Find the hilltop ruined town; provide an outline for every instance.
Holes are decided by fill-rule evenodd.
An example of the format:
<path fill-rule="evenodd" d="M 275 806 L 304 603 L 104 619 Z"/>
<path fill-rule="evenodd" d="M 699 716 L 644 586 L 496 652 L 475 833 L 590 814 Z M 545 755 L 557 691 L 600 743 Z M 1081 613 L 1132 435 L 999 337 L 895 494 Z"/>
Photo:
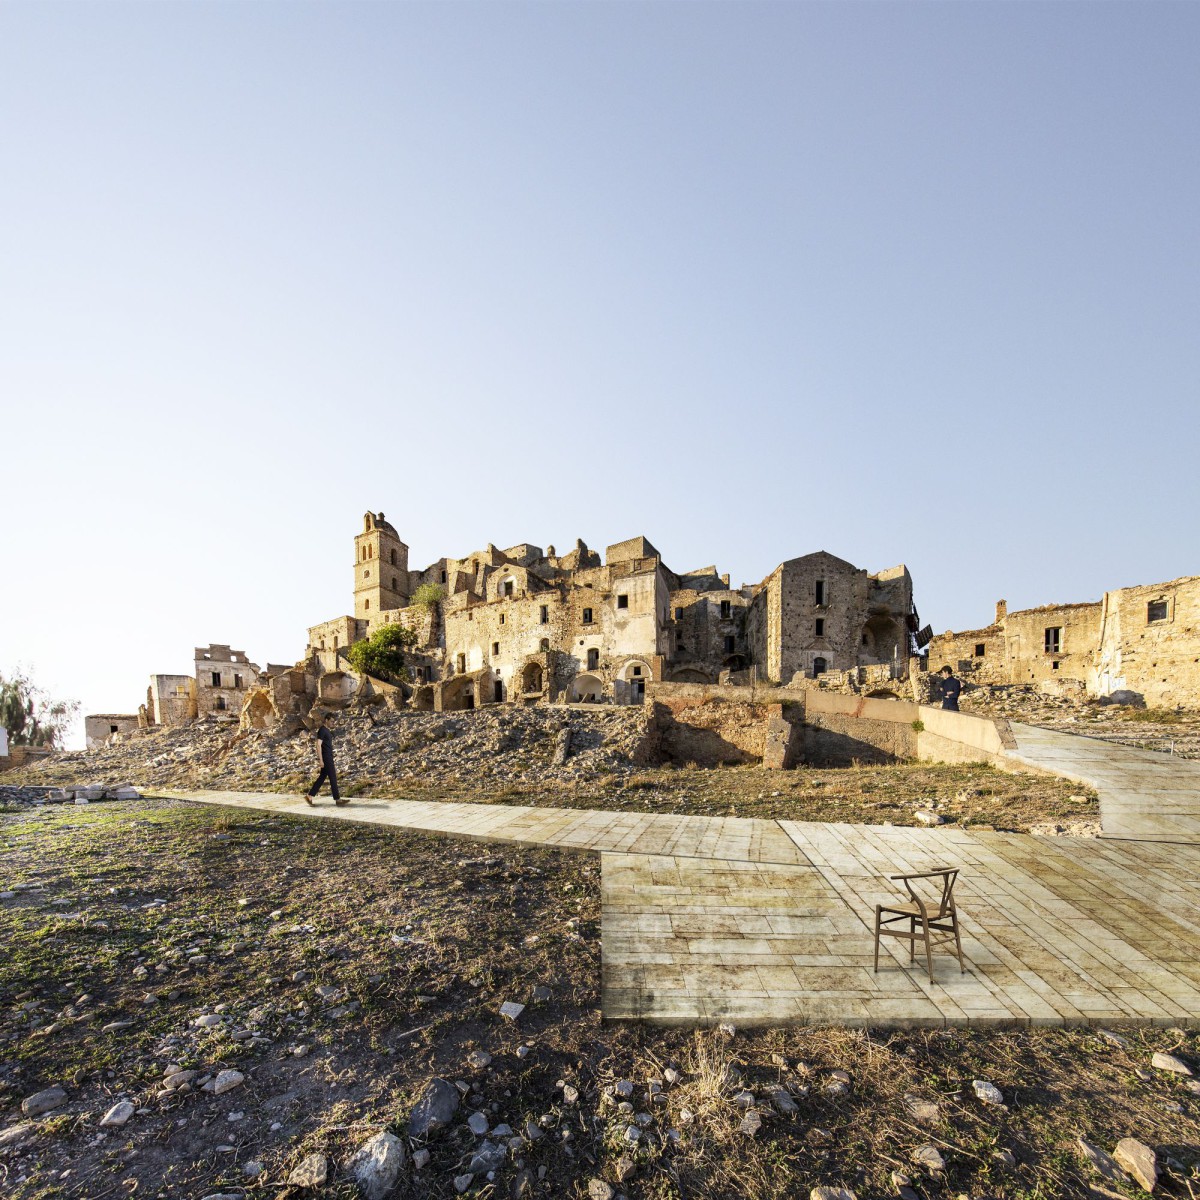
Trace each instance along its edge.
<path fill-rule="evenodd" d="M 368 699 L 418 711 L 450 712 L 499 705 L 637 705 L 678 685 L 739 689 L 820 690 L 863 694 L 875 698 L 937 699 L 937 672 L 947 664 L 971 687 L 1032 687 L 1047 695 L 1164 706 L 1200 703 L 1200 576 L 1108 591 L 1100 601 L 1046 606 L 1010 613 L 1000 600 L 993 623 L 981 629 L 937 634 L 920 624 L 911 575 L 903 564 L 872 573 L 823 550 L 783 561 L 759 583 L 734 587 L 715 565 L 675 572 L 645 536 L 630 538 L 597 552 L 580 540 L 566 553 L 529 544 L 485 549 L 410 569 L 408 547 L 382 512 L 367 512 L 353 540 L 353 612 L 317 622 L 308 629 L 304 655 L 294 664 L 257 664 L 225 643 L 196 647 L 194 675 L 152 674 L 145 701 L 136 713 L 88 715 L 85 728 L 89 748 L 134 730 L 178 725 L 205 717 L 262 729 L 303 717 L 315 702 L 337 707 Z M 411 632 L 407 681 L 376 678 L 355 670 L 347 657 L 350 647 L 391 624 Z"/>

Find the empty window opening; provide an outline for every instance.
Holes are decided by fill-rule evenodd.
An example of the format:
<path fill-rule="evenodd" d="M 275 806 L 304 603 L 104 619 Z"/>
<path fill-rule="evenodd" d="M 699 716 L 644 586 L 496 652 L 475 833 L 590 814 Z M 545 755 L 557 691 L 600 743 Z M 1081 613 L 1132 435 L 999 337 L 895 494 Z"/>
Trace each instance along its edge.
<path fill-rule="evenodd" d="M 726 636 L 724 639 L 724 652 L 727 654 L 733 653 L 735 646 L 735 638 L 732 636 Z"/>
<path fill-rule="evenodd" d="M 642 675 L 642 668 L 639 666 L 633 666 L 631 673 L 634 677 Z M 114 729 L 115 732 L 115 726 Z"/>
<path fill-rule="evenodd" d="M 498 641 L 492 643 L 492 652 L 493 656 L 498 656 L 500 653 L 500 644 Z"/>
<path fill-rule="evenodd" d="M 587 651 L 587 668 L 590 670 L 596 669 L 599 664 L 599 649 L 592 648 Z"/>
<path fill-rule="evenodd" d="M 464 653 L 459 653 L 456 658 L 456 669 L 459 674 L 465 673 L 466 667 L 466 657 Z"/>
<path fill-rule="evenodd" d="M 815 582 L 815 605 L 822 605 L 826 604 L 825 583 L 822 579 Z"/>
<path fill-rule="evenodd" d="M 110 733 L 114 733 L 114 734 L 118 732 L 118 726 L 114 724 L 110 724 Z"/>
<path fill-rule="evenodd" d="M 728 600 L 722 600 L 720 603 L 720 615 L 721 619 L 730 619 L 731 615 L 731 602 Z"/>
<path fill-rule="evenodd" d="M 618 594 L 617 598 L 617 609 L 628 609 L 628 594 Z"/>
<path fill-rule="evenodd" d="M 369 598 L 364 601 L 364 608 L 369 611 L 370 608 L 370 600 Z"/>
<path fill-rule="evenodd" d="M 593 622 L 593 610 L 590 608 L 584 608 L 582 611 L 582 623 L 589 624 Z"/>
<path fill-rule="evenodd" d="M 499 625 L 504 625 L 506 622 L 506 618 L 505 614 L 501 614 L 499 620 Z"/>
<path fill-rule="evenodd" d="M 548 638 L 543 638 L 540 640 L 539 647 L 540 651 L 546 652 L 550 650 L 550 643 Z"/>
<path fill-rule="evenodd" d="M 363 575 L 364 580 L 369 579 L 370 577 L 370 572 L 369 568 L 364 570 Z"/>
<path fill-rule="evenodd" d="M 540 623 L 545 624 L 549 623 L 549 611 L 547 605 L 540 605 Z"/>
<path fill-rule="evenodd" d="M 398 590 L 397 585 L 397 577 L 393 576 L 391 580 L 391 587 L 393 591 Z"/>
<path fill-rule="evenodd" d="M 212 686 L 218 689 L 221 685 L 221 677 L 220 672 L 215 671 L 211 673 L 212 682 Z"/>
<path fill-rule="evenodd" d="M 243 684 L 243 679 L 240 674 L 234 673 L 234 688 L 242 688 Z"/>
<path fill-rule="evenodd" d="M 985 644 L 976 644 L 974 650 L 974 657 L 985 657 L 986 648 Z"/>
<path fill-rule="evenodd" d="M 1046 653 L 1060 653 L 1062 642 L 1062 627 L 1047 627 L 1044 632 L 1044 649 Z"/>
<path fill-rule="evenodd" d="M 504 683 L 500 680 L 496 680 L 494 684 L 494 700 L 498 703 L 503 702 L 504 698 Z"/>
<path fill-rule="evenodd" d="M 1052 662 L 1052 669 L 1056 671 L 1060 669 L 1060 662 L 1056 660 Z"/>
<path fill-rule="evenodd" d="M 440 580 L 443 584 L 447 581 L 447 573 L 444 569 L 440 573 Z"/>
<path fill-rule="evenodd" d="M 682 620 L 684 615 L 684 609 L 681 607 L 675 607 L 674 614 L 675 620 Z"/>
<path fill-rule="evenodd" d="M 514 593 L 514 583 L 511 579 L 503 583 L 503 595 L 511 597 Z"/>
<path fill-rule="evenodd" d="M 216 697 L 215 709 L 220 710 L 226 710 L 227 706 L 226 699 L 223 695 Z"/>
<path fill-rule="evenodd" d="M 1168 603 L 1164 600 L 1149 602 L 1147 606 L 1147 622 L 1154 622 L 1166 620 L 1168 616 Z"/>
<path fill-rule="evenodd" d="M 861 644 L 864 646 L 868 645 L 869 641 L 868 634 L 864 633 L 861 638 Z"/>
<path fill-rule="evenodd" d="M 394 549 L 390 551 L 390 565 L 395 566 L 396 564 L 396 553 Z"/>
<path fill-rule="evenodd" d="M 816 657 L 813 661 L 813 676 L 817 677 L 824 673 L 827 669 L 827 663 L 825 658 L 821 657 Z"/>
<path fill-rule="evenodd" d="M 817 618 L 815 621 L 815 636 L 819 637 L 824 636 L 824 630 L 825 622 L 823 618 Z"/>

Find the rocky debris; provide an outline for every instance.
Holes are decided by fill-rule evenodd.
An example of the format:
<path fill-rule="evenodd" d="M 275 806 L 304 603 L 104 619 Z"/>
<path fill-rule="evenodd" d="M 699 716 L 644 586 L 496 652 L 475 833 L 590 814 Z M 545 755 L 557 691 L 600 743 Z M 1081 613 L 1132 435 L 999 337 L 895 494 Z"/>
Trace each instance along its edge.
<path fill-rule="evenodd" d="M 493 1061 L 492 1057 L 489 1053 L 481 1051 L 473 1051 L 468 1056 L 467 1062 L 473 1070 L 482 1070 L 489 1066 Z"/>
<path fill-rule="evenodd" d="M 468 1170 L 473 1174 L 480 1174 L 484 1175 L 497 1170 L 503 1165 L 506 1157 L 506 1151 L 504 1147 L 485 1139 L 479 1146 L 468 1164 Z"/>
<path fill-rule="evenodd" d="M 1194 1073 L 1189 1066 L 1176 1056 L 1161 1052 L 1155 1052 L 1152 1057 L 1152 1066 L 1157 1069 L 1176 1074 L 1190 1076 Z"/>
<path fill-rule="evenodd" d="M 465 1193 L 470 1187 L 474 1178 L 473 1174 L 469 1173 L 465 1173 L 454 1176 L 453 1183 L 456 1191 L 460 1194 Z"/>
<path fill-rule="evenodd" d="M 1114 1149 L 1113 1156 L 1117 1164 L 1148 1192 L 1152 1192 L 1157 1183 L 1158 1175 L 1157 1159 L 1154 1151 L 1137 1139 L 1127 1137 L 1120 1140 Z"/>
<path fill-rule="evenodd" d="M 443 1078 L 435 1077 L 427 1086 L 410 1115 L 408 1131 L 410 1137 L 419 1138 L 449 1124 L 459 1107 L 459 1094 L 457 1089 Z"/>
<path fill-rule="evenodd" d="M 1098 1029 L 1096 1034 L 1110 1044 L 1124 1049 L 1129 1047 L 1130 1043 L 1128 1039 L 1121 1035 L 1113 1031 L 1106 1029 Z"/>
<path fill-rule="evenodd" d="M 511 1001 L 507 1001 L 502 1003 L 499 1010 L 500 1015 L 511 1021 L 516 1021 L 521 1015 L 525 1009 L 525 1005 L 521 1003 Z"/>
<path fill-rule="evenodd" d="M 750 1137 L 755 1137 L 761 1129 L 763 1122 L 761 1115 L 755 1111 L 750 1111 L 745 1114 L 739 1126 L 741 1132 Z"/>
<path fill-rule="evenodd" d="M 992 1151 L 992 1159 L 1001 1167 L 1006 1170 L 1015 1170 L 1018 1165 L 1018 1161 L 1013 1153 L 1005 1147 Z"/>
<path fill-rule="evenodd" d="M 1076 1141 L 1084 1157 L 1096 1170 L 1103 1178 L 1111 1182 L 1123 1183 L 1128 1181 L 1128 1176 L 1120 1168 L 1111 1156 L 1101 1149 L 1080 1136 Z"/>
<path fill-rule="evenodd" d="M 767 1094 L 773 1107 L 781 1114 L 787 1116 L 793 1116 L 798 1114 L 800 1110 L 793 1097 L 785 1086 L 777 1084 L 767 1088 Z"/>
<path fill-rule="evenodd" d="M 906 1094 L 903 1098 L 903 1102 L 910 1115 L 916 1120 L 923 1123 L 933 1123 L 939 1119 L 939 1106 L 934 1102 L 917 1096 L 913 1094 Z"/>
<path fill-rule="evenodd" d="M 320 1188 L 326 1183 L 329 1173 L 329 1161 L 324 1153 L 316 1152 L 304 1158 L 288 1175 L 288 1186 L 302 1188 Z"/>
<path fill-rule="evenodd" d="M 945 817 L 938 813 L 928 809 L 923 809 L 914 811 L 913 816 L 920 824 L 927 826 L 937 826 L 945 823 Z"/>
<path fill-rule="evenodd" d="M 365 1200 L 382 1200 L 394 1188 L 405 1165 L 407 1154 L 403 1142 L 392 1133 L 380 1132 L 364 1142 L 346 1164 L 346 1173 L 355 1180 Z"/>
<path fill-rule="evenodd" d="M 59 1086 L 55 1085 L 29 1096 L 22 1101 L 21 1110 L 25 1115 L 32 1116 L 42 1115 L 58 1107 L 67 1102 L 67 1096 L 64 1090 Z"/>
<path fill-rule="evenodd" d="M 916 1148 L 912 1155 L 912 1161 L 932 1172 L 941 1172 L 945 1170 L 946 1164 L 942 1155 L 938 1149 L 929 1142 Z"/>
<path fill-rule="evenodd" d="M 490 1123 L 487 1116 L 481 1112 L 475 1112 L 470 1115 L 467 1122 L 471 1132 L 477 1136 L 482 1136 L 487 1133 L 490 1127 Z"/>
<path fill-rule="evenodd" d="M 5 1149 L 12 1146 L 18 1145 L 32 1136 L 36 1129 L 34 1125 L 26 1123 L 10 1126 L 0 1131 L 0 1149 Z"/>
<path fill-rule="evenodd" d="M 423 1170 L 429 1163 L 431 1159 L 431 1152 L 426 1148 L 422 1147 L 413 1153 L 413 1165 L 416 1170 Z"/>
<path fill-rule="evenodd" d="M 106 1113 L 100 1122 L 100 1126 L 123 1126 L 134 1114 L 136 1110 L 135 1105 L 128 1100 L 124 1100 L 113 1105 Z"/>
<path fill-rule="evenodd" d="M 615 1193 L 614 1188 L 607 1182 L 597 1178 L 591 1178 L 588 1184 L 588 1194 L 589 1200 L 613 1200 Z"/>
<path fill-rule="evenodd" d="M 219 1072 L 211 1084 L 213 1094 L 220 1095 L 230 1091 L 244 1083 L 244 1074 L 236 1069 L 226 1069 Z"/>
<path fill-rule="evenodd" d="M 495 779 L 574 782 L 598 777 L 628 777 L 649 760 L 652 739 L 644 706 L 598 705 L 591 709 L 489 706 L 466 713 L 347 709 L 331 717 L 340 752 L 339 779 L 345 789 L 359 782 L 421 780 L 424 784 L 474 781 L 482 774 Z M 106 791 L 126 787 L 152 796 L 155 787 L 261 790 L 265 781 L 312 773 L 312 744 L 300 729 L 252 730 L 242 733 L 223 721 L 199 720 L 185 726 L 148 730 L 93 750 L 58 754 L 23 769 L 21 787 L 0 790 L 0 797 L 21 808 L 43 804 L 53 785 L 75 793 L 80 776 L 94 782 Z"/>
<path fill-rule="evenodd" d="M 972 1085 L 975 1096 L 983 1103 L 987 1105 L 998 1106 L 1004 1106 L 1004 1098 L 1000 1089 L 990 1082 L 982 1080 L 974 1080 Z"/>
<path fill-rule="evenodd" d="M 846 1188 L 822 1185 L 811 1189 L 809 1200 L 857 1200 L 856 1194 L 851 1190 Z"/>

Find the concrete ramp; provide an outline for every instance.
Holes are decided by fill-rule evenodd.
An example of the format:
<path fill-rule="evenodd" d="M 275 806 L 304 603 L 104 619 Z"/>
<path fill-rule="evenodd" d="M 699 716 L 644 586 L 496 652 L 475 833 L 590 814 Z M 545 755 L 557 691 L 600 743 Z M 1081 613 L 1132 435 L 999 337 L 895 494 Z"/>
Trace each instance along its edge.
<path fill-rule="evenodd" d="M 1007 763 L 1040 769 L 1094 788 L 1100 797 L 1102 837 L 1177 843 L 1200 844 L 1200 763 L 1088 737 L 1043 729 L 1014 722 L 1010 726 L 1017 748 L 1004 751 L 1004 758 Z"/>

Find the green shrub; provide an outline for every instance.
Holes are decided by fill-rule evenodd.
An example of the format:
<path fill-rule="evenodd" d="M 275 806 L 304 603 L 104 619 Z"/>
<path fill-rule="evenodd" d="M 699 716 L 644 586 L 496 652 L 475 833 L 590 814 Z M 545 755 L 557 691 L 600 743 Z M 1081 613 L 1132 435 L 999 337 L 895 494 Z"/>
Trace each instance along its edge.
<path fill-rule="evenodd" d="M 388 624 L 379 628 L 367 639 L 354 643 L 346 654 L 352 666 L 359 672 L 399 680 L 408 680 L 410 676 L 405 660 L 405 651 L 415 645 L 417 638 L 416 633 L 399 624 Z"/>
<path fill-rule="evenodd" d="M 410 599 L 410 604 L 428 609 L 433 608 L 441 602 L 444 597 L 445 593 L 442 587 L 435 583 L 423 583 L 415 590 Z"/>
<path fill-rule="evenodd" d="M 919 733 L 924 731 L 925 727 L 923 721 L 918 718 L 912 721 L 911 726 L 915 733 Z"/>

